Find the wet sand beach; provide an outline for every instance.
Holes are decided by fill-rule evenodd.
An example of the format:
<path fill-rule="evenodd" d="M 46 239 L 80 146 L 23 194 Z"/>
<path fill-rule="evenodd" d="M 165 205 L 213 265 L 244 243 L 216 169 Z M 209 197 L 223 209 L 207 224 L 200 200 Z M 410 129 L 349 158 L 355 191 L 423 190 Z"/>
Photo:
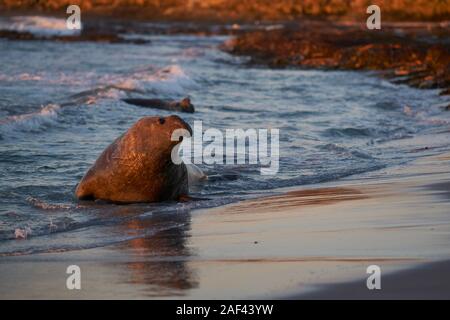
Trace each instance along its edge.
<path fill-rule="evenodd" d="M 450 259 L 448 243 L 450 224 L 448 182 L 450 178 L 450 154 L 423 158 L 409 165 L 390 168 L 359 177 L 350 177 L 328 185 L 307 187 L 295 190 L 281 190 L 279 195 L 245 201 L 212 209 L 195 210 L 188 214 L 171 218 L 177 220 L 179 227 L 157 233 L 151 236 L 101 248 L 30 255 L 1 257 L 0 265 L 2 280 L 0 295 L 2 299 L 17 298 L 21 299 L 124 298 L 286 298 L 291 299 L 328 298 L 335 299 L 358 298 L 446 298 L 450 291 L 448 271 L 449 262 L 438 263 Z M 67 265 L 80 265 L 82 278 L 82 290 L 67 290 L 65 286 Z M 374 264 L 380 266 L 382 273 L 382 290 L 366 290 L 366 267 Z M 152 227 L 144 224 L 129 226 L 137 229 Z M 156 217 L 148 223 L 158 224 Z"/>
<path fill-rule="evenodd" d="M 340 300 L 344 299 L 371 300 L 403 299 L 418 300 L 430 299 L 437 300 L 446 300 L 450 299 L 450 277 L 448 276 L 450 272 L 450 261 L 439 262 L 424 264 L 412 269 L 393 273 L 383 277 L 381 290 L 368 290 L 363 281 L 357 281 L 329 286 L 324 286 L 315 292 L 307 294 L 303 294 L 287 297 L 290 299 L 313 299 Z"/>

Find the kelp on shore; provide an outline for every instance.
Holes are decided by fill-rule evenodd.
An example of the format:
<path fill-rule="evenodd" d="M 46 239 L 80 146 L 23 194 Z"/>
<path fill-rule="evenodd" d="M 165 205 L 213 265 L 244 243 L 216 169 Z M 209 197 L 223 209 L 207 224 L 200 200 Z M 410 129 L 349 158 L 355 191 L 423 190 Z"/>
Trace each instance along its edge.
<path fill-rule="evenodd" d="M 401 83 L 419 88 L 442 89 L 441 94 L 450 94 L 450 29 L 448 25 L 438 24 L 416 24 L 404 25 L 392 24 L 384 27 L 380 30 L 369 30 L 360 25 L 336 24 L 326 22 L 313 22 L 293 25 L 286 25 L 276 30 L 269 30 L 243 33 L 237 36 L 223 46 L 224 50 L 236 55 L 250 56 L 250 63 L 266 65 L 273 67 L 292 67 L 349 70 L 375 70 L 396 83 Z"/>

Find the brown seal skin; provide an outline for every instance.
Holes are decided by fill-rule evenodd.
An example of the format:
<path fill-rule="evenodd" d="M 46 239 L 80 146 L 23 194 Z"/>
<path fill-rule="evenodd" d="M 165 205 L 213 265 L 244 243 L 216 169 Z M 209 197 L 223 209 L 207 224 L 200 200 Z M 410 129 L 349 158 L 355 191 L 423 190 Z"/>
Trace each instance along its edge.
<path fill-rule="evenodd" d="M 169 101 L 158 99 L 147 99 L 133 98 L 121 99 L 126 103 L 143 107 L 161 109 L 165 110 L 185 112 L 190 113 L 194 113 L 195 109 L 190 100 L 191 99 L 187 97 L 179 101 Z"/>
<path fill-rule="evenodd" d="M 188 176 L 186 167 L 184 163 L 177 165 L 172 162 L 171 157 L 172 149 L 181 141 L 171 141 L 171 135 L 175 129 L 184 129 L 192 133 L 191 127 L 178 116 L 173 115 L 168 117 L 145 117 L 136 122 L 131 128 L 107 147 L 84 176 L 78 185 L 75 192 L 76 197 L 81 200 L 91 200 L 98 199 L 118 203 L 149 202 L 156 202 L 168 200 L 177 200 L 188 193 Z"/>

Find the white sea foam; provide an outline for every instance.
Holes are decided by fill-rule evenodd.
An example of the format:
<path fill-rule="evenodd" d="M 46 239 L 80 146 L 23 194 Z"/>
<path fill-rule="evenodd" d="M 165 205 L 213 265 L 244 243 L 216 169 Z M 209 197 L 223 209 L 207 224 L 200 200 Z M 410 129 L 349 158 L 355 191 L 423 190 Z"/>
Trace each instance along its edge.
<path fill-rule="evenodd" d="M 19 115 L 11 116 L 1 119 L 0 120 L 0 136 L 4 138 L 7 137 L 13 137 L 22 132 L 35 132 L 40 131 L 50 126 L 55 124 L 57 122 L 58 112 L 60 108 L 59 105 L 50 104 L 43 107 L 37 112 Z"/>
<path fill-rule="evenodd" d="M 62 72 L 54 73 L 42 71 L 38 72 L 32 73 L 24 72 L 26 73 L 8 74 L 0 74 L 0 81 L 12 82 L 25 81 L 40 81 L 48 84 L 57 85 L 84 86 L 90 85 L 94 85 L 103 79 L 94 72 L 80 72 L 66 73 Z"/>
<path fill-rule="evenodd" d="M 16 239 L 27 239 L 32 234 L 32 230 L 28 225 L 23 228 L 16 228 L 14 232 L 14 235 Z"/>
<path fill-rule="evenodd" d="M 404 114 L 410 117 L 413 117 L 417 119 L 421 123 L 422 123 L 435 126 L 447 125 L 449 124 L 449 120 L 445 119 L 442 118 L 442 111 L 438 109 L 434 108 L 429 108 L 425 110 L 420 110 L 416 111 L 412 109 L 412 108 L 408 106 L 404 106 L 403 111 Z"/>
<path fill-rule="evenodd" d="M 179 65 L 170 65 L 163 68 L 149 71 L 148 68 L 143 69 L 124 75 L 119 75 L 102 76 L 98 81 L 99 86 L 95 89 L 86 91 L 86 98 L 94 102 L 99 99 L 120 99 L 126 97 L 128 92 L 136 92 L 142 94 L 150 93 L 159 96 L 183 96 L 188 94 L 188 90 L 198 87 L 196 82 L 187 75 Z"/>
<path fill-rule="evenodd" d="M 29 32 L 39 36 L 46 36 L 69 35 L 74 35 L 78 34 L 81 30 L 75 30 L 67 29 L 66 24 L 66 19 L 50 17 L 38 16 L 16 16 L 8 19 L 2 19 L 0 22 L 0 29 L 7 30 L 22 32 Z"/>
<path fill-rule="evenodd" d="M 129 77 L 118 83 L 115 87 L 127 90 L 133 90 L 145 92 L 150 92 L 169 95 L 182 95 L 186 94 L 186 90 L 198 87 L 195 81 L 191 79 L 179 65 L 170 65 L 149 74 L 148 71 L 134 73 Z"/>
<path fill-rule="evenodd" d="M 23 73 L 19 73 L 21 74 L 13 75 L 0 74 L 0 81 L 7 81 L 11 82 L 16 81 L 39 81 L 43 79 L 42 75 L 37 74 Z"/>
<path fill-rule="evenodd" d="M 44 201 L 43 200 L 32 197 L 27 197 L 27 199 L 26 200 L 33 206 L 40 209 L 47 210 L 54 210 L 71 209 L 72 207 L 71 205 L 63 204 L 51 204 Z"/>

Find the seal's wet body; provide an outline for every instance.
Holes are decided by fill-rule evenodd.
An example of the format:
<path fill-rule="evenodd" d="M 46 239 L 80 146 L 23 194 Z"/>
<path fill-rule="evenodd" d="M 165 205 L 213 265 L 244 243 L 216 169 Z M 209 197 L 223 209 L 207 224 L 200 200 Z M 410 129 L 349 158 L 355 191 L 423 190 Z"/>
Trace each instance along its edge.
<path fill-rule="evenodd" d="M 177 116 L 170 116 L 165 118 L 153 117 L 146 117 L 139 120 L 126 132 L 105 149 L 77 186 L 75 194 L 78 199 L 98 199 L 120 203 L 143 202 L 155 202 L 167 200 L 177 200 L 180 196 L 188 194 L 188 176 L 185 164 L 173 164 L 171 157 L 172 149 L 180 142 L 171 140 L 172 132 L 177 129 L 183 129 L 193 132 L 188 124 Z"/>

